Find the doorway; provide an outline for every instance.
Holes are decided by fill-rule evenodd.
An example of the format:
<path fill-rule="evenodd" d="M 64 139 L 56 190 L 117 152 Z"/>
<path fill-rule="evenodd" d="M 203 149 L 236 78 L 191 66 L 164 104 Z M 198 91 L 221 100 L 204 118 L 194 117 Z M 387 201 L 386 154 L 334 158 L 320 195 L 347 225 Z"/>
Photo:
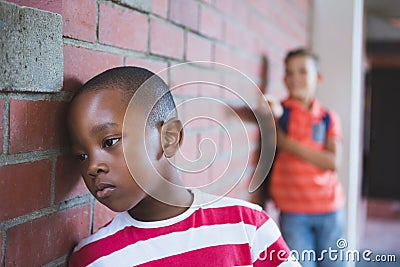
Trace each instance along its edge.
<path fill-rule="evenodd" d="M 366 128 L 369 128 L 369 139 L 367 144 L 368 150 L 365 155 L 365 169 L 363 185 L 364 185 L 364 195 L 369 198 L 400 200 L 400 173 L 398 167 L 400 163 L 400 158 L 399 154 L 400 148 L 400 118 L 398 109 L 400 97 L 400 68 L 373 67 L 368 74 L 367 83 L 367 96 L 366 103 L 369 103 L 366 113 L 370 120 Z"/>

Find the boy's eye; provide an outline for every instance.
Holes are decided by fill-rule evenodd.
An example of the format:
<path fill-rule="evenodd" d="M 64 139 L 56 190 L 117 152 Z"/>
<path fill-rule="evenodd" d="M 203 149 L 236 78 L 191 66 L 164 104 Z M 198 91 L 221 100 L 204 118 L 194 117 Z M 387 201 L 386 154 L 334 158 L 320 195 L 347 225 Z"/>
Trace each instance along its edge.
<path fill-rule="evenodd" d="M 104 147 L 110 147 L 114 145 L 119 142 L 120 138 L 108 138 L 110 139 L 106 139 L 103 144 Z"/>
<path fill-rule="evenodd" d="M 77 154 L 77 159 L 81 161 L 82 161 L 86 160 L 88 156 L 86 156 L 88 155 L 83 153 L 78 155 Z"/>
<path fill-rule="evenodd" d="M 300 72 L 302 74 L 307 74 L 307 70 L 303 69 L 301 69 Z"/>

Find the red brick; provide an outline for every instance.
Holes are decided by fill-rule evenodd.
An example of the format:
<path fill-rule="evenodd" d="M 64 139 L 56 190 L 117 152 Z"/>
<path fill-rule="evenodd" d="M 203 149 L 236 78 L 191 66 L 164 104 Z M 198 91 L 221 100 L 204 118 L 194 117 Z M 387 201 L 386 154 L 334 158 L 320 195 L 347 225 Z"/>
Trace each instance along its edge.
<path fill-rule="evenodd" d="M 199 84 L 194 83 L 190 84 L 185 84 L 181 83 L 178 85 L 179 84 L 174 84 L 170 87 L 173 94 L 174 95 L 179 96 L 183 96 L 194 97 L 198 96 L 198 92 Z M 186 106 L 186 104 L 184 104 L 181 108 L 184 106 Z M 186 114 L 182 114 L 183 117 Z"/>
<path fill-rule="evenodd" d="M 63 8 L 62 6 L 63 14 L 63 34 L 66 36 L 71 38 L 93 42 L 96 40 L 96 14 L 97 4 L 95 0 L 87 0 L 83 1 L 79 0 L 68 0 L 63 2 Z"/>
<path fill-rule="evenodd" d="M 222 179 L 226 179 L 226 176 L 223 175 L 229 170 L 227 169 L 229 166 L 229 158 L 217 158 L 214 162 L 212 166 L 212 172 L 213 178 L 215 181 L 222 182 L 221 178 Z"/>
<path fill-rule="evenodd" d="M 222 39 L 223 24 L 223 20 L 221 16 L 215 12 L 208 8 L 204 6 L 202 6 L 200 13 L 200 32 L 204 33 L 204 34 L 217 39 Z"/>
<path fill-rule="evenodd" d="M 3 124 L 4 112 L 4 100 L 0 99 L 0 155 L 3 151 L 3 144 L 4 128 Z"/>
<path fill-rule="evenodd" d="M 232 13 L 230 15 L 244 24 L 247 24 L 248 17 L 254 15 L 252 13 L 254 12 L 249 10 L 248 5 L 246 2 L 240 1 L 235 1 L 233 2 Z"/>
<path fill-rule="evenodd" d="M 208 40 L 204 38 L 192 33 L 188 33 L 187 40 L 187 44 L 186 59 L 190 61 L 211 61 L 212 59 L 212 43 Z"/>
<path fill-rule="evenodd" d="M 294 0 L 295 4 L 299 9 L 301 13 L 302 13 L 305 18 L 308 18 L 310 10 L 310 1 L 298 0 Z"/>
<path fill-rule="evenodd" d="M 198 28 L 198 21 L 199 5 L 196 1 L 180 0 L 179 0 L 170 1 L 169 17 L 170 19 L 178 24 L 181 24 L 190 28 L 193 29 L 197 30 Z"/>
<path fill-rule="evenodd" d="M 289 19 L 283 19 L 282 16 L 277 16 L 277 24 L 280 25 L 280 32 L 284 33 L 288 37 L 292 40 L 296 40 L 295 45 L 305 45 L 301 41 L 306 34 L 306 26 L 304 22 L 299 18 L 299 14 L 295 11 L 293 5 L 287 5 L 283 2 L 277 2 L 277 8 L 279 13 L 283 13 L 287 14 Z M 302 27 L 305 31 L 302 33 Z"/>
<path fill-rule="evenodd" d="M 232 1 L 233 0 L 229 1 L 215 1 L 214 4 L 215 8 L 219 10 L 224 13 L 228 13 L 229 14 L 233 8 L 233 2 L 236 0 Z"/>
<path fill-rule="evenodd" d="M 239 98 L 241 97 L 245 99 L 245 100 L 249 100 L 248 99 L 246 91 L 247 87 L 243 88 L 240 87 L 244 85 L 246 86 L 250 86 L 247 82 L 246 84 L 240 83 L 239 77 L 237 73 L 231 72 L 230 75 L 226 76 L 225 79 L 226 79 L 223 84 L 225 86 L 225 90 L 222 91 L 223 95 L 223 99 L 231 101 L 241 101 L 238 103 L 243 103 L 243 99 Z M 237 118 L 231 116 L 229 119 L 235 119 Z M 231 113 L 227 113 L 227 115 L 232 115 Z M 242 92 L 246 92 L 244 94 L 240 93 Z"/>
<path fill-rule="evenodd" d="M 216 114 L 219 110 L 217 109 L 222 105 L 214 101 L 211 103 L 212 100 L 209 100 L 205 98 L 197 99 L 198 98 L 193 98 L 188 100 L 188 101 L 184 103 L 178 108 L 179 116 L 183 123 L 185 123 L 185 128 L 192 129 L 207 128 L 214 124 L 213 123 L 212 119 L 215 119 Z M 196 83 L 191 85 L 185 85 L 185 88 L 189 88 L 194 87 L 195 89 Z"/>
<path fill-rule="evenodd" d="M 249 10 L 248 6 L 249 6 L 247 2 L 239 1 L 235 0 L 233 1 L 216 1 L 215 3 L 215 7 L 227 16 L 235 20 L 237 25 L 238 22 L 242 24 L 247 24 L 247 21 L 250 11 L 254 17 L 254 12 Z"/>
<path fill-rule="evenodd" d="M 247 124 L 245 128 L 247 133 L 248 138 L 250 145 L 258 144 L 260 140 L 260 132 L 258 124 Z"/>
<path fill-rule="evenodd" d="M 199 84 L 199 96 L 208 97 L 210 97 L 214 99 L 218 99 L 222 97 L 223 95 L 223 91 L 226 90 L 224 87 L 214 84 L 210 84 L 204 83 L 203 84 Z"/>
<path fill-rule="evenodd" d="M 168 10 L 168 0 L 153 0 L 152 3 L 152 11 L 153 13 L 158 15 L 164 18 L 168 17 L 167 16 Z"/>
<path fill-rule="evenodd" d="M 123 62 L 122 56 L 105 52 L 95 51 L 84 48 L 65 45 L 64 48 L 64 90 L 72 90 L 77 89 L 80 85 L 101 72 L 113 67 L 122 66 Z"/>
<path fill-rule="evenodd" d="M 0 167 L 0 182 L 2 190 L 2 194 L 0 194 L 0 221 L 7 220 L 33 211 L 50 205 L 50 190 L 51 168 L 51 163 L 48 159 L 42 161 L 4 166 Z"/>
<path fill-rule="evenodd" d="M 244 173 L 242 177 L 241 177 L 239 181 L 232 189 L 227 195 L 228 196 L 236 198 L 239 198 L 248 201 L 250 201 L 251 197 L 252 197 L 249 192 L 249 188 L 248 188 L 250 180 L 252 176 L 251 173 Z"/>
<path fill-rule="evenodd" d="M 227 24 L 230 26 L 225 27 L 226 31 L 225 32 L 225 38 L 227 42 L 232 44 L 240 49 L 245 50 L 254 54 L 258 54 L 256 50 L 256 42 L 257 38 L 248 29 L 244 29 L 232 24 Z"/>
<path fill-rule="evenodd" d="M 245 170 L 248 165 L 246 163 L 248 162 L 247 154 L 232 157 L 228 163 L 226 173 L 225 171 L 224 179 L 231 179 L 229 184 L 234 186 L 229 189 L 232 189 L 233 194 L 229 193 L 230 196 L 237 196 L 247 191 L 248 185 L 247 187 L 248 182 L 245 180 L 249 177 L 245 175 L 247 174 Z M 233 182 L 237 182 L 236 186 Z"/>
<path fill-rule="evenodd" d="M 270 21 L 274 22 L 277 16 L 276 12 L 274 10 L 274 5 L 272 5 L 268 2 L 266 1 L 252 0 L 248 0 L 247 3 L 248 4 L 252 5 L 254 8 L 256 10 L 262 14 L 261 18 L 262 17 L 266 18 L 269 22 Z M 259 19 L 261 17 L 259 16 L 254 16 L 254 17 Z"/>
<path fill-rule="evenodd" d="M 10 105 L 10 142 L 9 153 L 12 154 L 37 150 L 53 149 L 59 147 L 66 142 L 66 128 L 65 124 L 66 108 L 67 107 L 66 102 L 54 101 L 40 101 L 18 100 L 11 100 Z"/>
<path fill-rule="evenodd" d="M 77 243 L 82 238 L 89 235 L 90 205 L 75 207 L 16 226 L 7 231 L 7 245 L 5 259 L 5 266 L 41 266 L 54 260 L 70 252 Z"/>
<path fill-rule="evenodd" d="M 26 6 L 35 8 L 48 11 L 55 13 L 62 14 L 62 10 L 63 0 L 7 0 L 7 2 L 11 2 L 21 6 Z"/>
<path fill-rule="evenodd" d="M 249 82 L 250 84 L 250 79 L 255 85 L 253 86 L 259 86 L 259 80 L 261 80 L 263 74 L 262 69 L 263 65 L 262 60 L 261 58 L 251 58 L 247 57 L 242 59 L 242 64 L 243 64 L 241 68 L 243 68 L 244 74 L 248 76 L 249 78 Z M 256 88 L 251 88 L 252 96 L 256 91 L 252 90 Z"/>
<path fill-rule="evenodd" d="M 116 212 L 114 212 L 102 204 L 97 201 L 96 201 L 94 209 L 93 229 L 93 232 L 95 232 L 113 219 L 118 213 Z"/>
<path fill-rule="evenodd" d="M 232 58 L 234 53 L 228 47 L 220 45 L 216 45 L 215 48 L 215 61 L 229 66 L 231 65 Z"/>
<path fill-rule="evenodd" d="M 215 63 L 213 59 L 213 62 L 206 62 L 196 63 L 195 67 L 196 66 L 198 65 L 202 67 L 198 69 L 198 74 L 199 80 L 203 82 L 200 85 L 201 88 L 200 93 L 203 89 L 207 90 L 211 88 L 213 90 L 221 90 L 220 85 L 222 81 L 223 75 L 227 70 L 227 67 L 220 63 L 216 62 Z M 216 94 L 211 94 L 214 95 Z"/>
<path fill-rule="evenodd" d="M 71 156 L 62 156 L 57 159 L 56 165 L 55 196 L 55 201 L 59 202 L 71 199 L 77 196 L 81 196 L 89 193 L 86 187 L 80 174 L 79 166 L 77 161 Z"/>
<path fill-rule="evenodd" d="M 248 27 L 252 29 L 253 31 L 257 33 L 259 37 L 264 38 L 269 38 L 273 29 L 274 26 L 275 28 L 275 25 L 268 21 L 260 20 L 258 16 L 249 16 L 248 23 Z M 261 44 L 266 47 L 270 45 L 264 42 Z"/>
<path fill-rule="evenodd" d="M 140 51 L 147 51 L 148 35 L 148 28 L 149 28 L 147 16 L 137 12 L 116 6 L 113 6 L 107 3 L 100 3 L 99 26 L 99 42 L 119 47 Z"/>
<path fill-rule="evenodd" d="M 210 123 L 210 127 L 206 131 L 202 131 L 202 132 L 199 139 L 200 145 L 200 151 L 203 155 L 204 156 L 208 158 L 212 158 L 215 156 L 221 156 L 221 153 L 226 152 L 221 150 L 220 129 L 219 125 L 218 124 L 214 122 L 215 123 Z M 204 142 L 203 144 L 201 143 Z"/>
<path fill-rule="evenodd" d="M 243 38 L 246 38 L 243 36 L 244 34 L 240 28 L 235 24 L 231 23 L 226 23 L 225 26 L 225 32 L 224 36 L 225 42 L 231 45 L 238 47 L 240 47 L 243 49 L 245 47 L 241 47 L 242 37 Z"/>
<path fill-rule="evenodd" d="M 232 150 L 235 150 L 237 153 L 236 149 L 237 150 L 239 150 L 241 154 L 247 154 L 252 148 L 251 149 L 252 144 L 249 139 L 247 130 L 238 121 L 234 123 L 236 123 L 236 127 L 229 129 L 229 136 L 232 141 Z"/>
<path fill-rule="evenodd" d="M 284 8 L 285 12 L 289 12 L 286 14 L 290 14 L 290 17 L 294 19 L 292 27 L 294 26 L 298 26 L 294 28 L 302 29 L 301 28 L 305 29 L 307 26 L 307 22 L 306 17 L 305 15 L 307 11 L 305 11 L 299 10 L 299 8 L 297 4 L 292 2 L 293 3 L 286 3 L 284 4 Z"/>
<path fill-rule="evenodd" d="M 245 73 L 246 69 L 251 67 L 250 65 L 246 64 L 246 60 L 244 55 L 242 54 L 236 53 L 232 53 L 231 61 L 231 65 L 230 66 L 238 70 L 239 72 L 244 73 Z M 239 78 L 243 79 L 242 76 L 243 75 L 237 74 L 239 75 L 235 75 L 235 79 L 231 80 L 232 81 L 238 82 L 242 82 L 241 80 L 239 81 L 234 80 Z M 243 91 L 246 91 L 246 88 L 243 88 Z"/>
<path fill-rule="evenodd" d="M 162 71 L 168 67 L 168 63 L 163 61 L 158 61 L 144 58 L 140 58 L 128 57 L 126 59 L 125 65 L 128 66 L 136 66 L 140 67 L 145 68 L 155 73 Z"/>
<path fill-rule="evenodd" d="M 182 29 L 170 24 L 157 20 L 152 19 L 150 23 L 151 23 L 150 44 L 150 49 L 152 53 L 166 56 L 179 59 L 183 59 L 184 45 L 184 32 Z"/>
<path fill-rule="evenodd" d="M 213 174 L 215 181 L 217 178 L 218 186 L 218 195 L 224 195 L 228 194 L 230 196 L 235 197 L 239 197 L 241 193 L 246 190 L 240 187 L 243 174 L 243 162 L 246 160 L 241 158 L 237 160 L 233 158 L 224 158 L 214 162 L 213 168 Z"/>
<path fill-rule="evenodd" d="M 197 81 L 209 81 L 211 78 L 213 82 L 216 78 L 213 76 L 211 76 L 216 74 L 212 70 L 208 70 L 203 67 L 206 67 L 205 63 L 200 64 L 201 68 L 199 68 L 197 64 L 189 63 L 174 65 L 169 68 L 169 74 L 170 88 L 174 90 L 174 93 L 181 95 L 190 96 L 194 96 L 198 95 L 198 87 L 202 84 Z"/>

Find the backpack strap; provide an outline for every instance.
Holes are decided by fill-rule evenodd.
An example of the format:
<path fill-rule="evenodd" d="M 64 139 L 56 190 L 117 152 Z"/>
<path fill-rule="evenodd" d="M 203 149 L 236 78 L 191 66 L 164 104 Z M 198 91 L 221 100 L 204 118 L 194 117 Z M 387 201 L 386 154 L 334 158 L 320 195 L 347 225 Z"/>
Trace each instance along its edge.
<path fill-rule="evenodd" d="M 325 111 L 325 113 L 323 117 L 322 116 L 322 121 L 325 125 L 326 133 L 327 134 L 329 128 L 331 123 L 331 118 L 329 112 L 330 111 Z"/>
<path fill-rule="evenodd" d="M 283 112 L 282 116 L 278 119 L 278 123 L 279 127 L 283 130 L 283 132 L 287 134 L 288 132 L 288 126 L 290 114 L 290 110 L 289 108 L 284 106 L 282 102 L 281 104 L 283 107 Z"/>
<path fill-rule="evenodd" d="M 278 119 L 278 124 L 282 131 L 287 134 L 288 132 L 288 125 L 290 117 L 290 108 L 283 106 L 283 103 L 281 103 L 283 107 L 283 112 L 282 116 Z M 322 122 L 325 126 L 325 129 L 326 133 L 324 134 L 327 134 L 329 128 L 331 123 L 331 118 L 330 114 L 328 110 L 326 110 L 322 118 Z"/>

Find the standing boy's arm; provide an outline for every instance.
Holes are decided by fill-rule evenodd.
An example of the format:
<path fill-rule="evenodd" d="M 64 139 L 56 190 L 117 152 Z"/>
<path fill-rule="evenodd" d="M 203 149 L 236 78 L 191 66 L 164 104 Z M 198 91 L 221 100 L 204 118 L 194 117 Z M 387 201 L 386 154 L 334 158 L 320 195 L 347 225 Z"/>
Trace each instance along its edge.
<path fill-rule="evenodd" d="M 292 139 L 285 134 L 282 130 L 277 127 L 277 140 L 278 148 L 294 155 L 313 164 L 319 168 L 333 171 L 337 170 L 340 160 L 341 154 L 341 142 L 337 139 L 328 137 L 325 144 L 325 149 L 321 151 L 312 149 Z"/>

